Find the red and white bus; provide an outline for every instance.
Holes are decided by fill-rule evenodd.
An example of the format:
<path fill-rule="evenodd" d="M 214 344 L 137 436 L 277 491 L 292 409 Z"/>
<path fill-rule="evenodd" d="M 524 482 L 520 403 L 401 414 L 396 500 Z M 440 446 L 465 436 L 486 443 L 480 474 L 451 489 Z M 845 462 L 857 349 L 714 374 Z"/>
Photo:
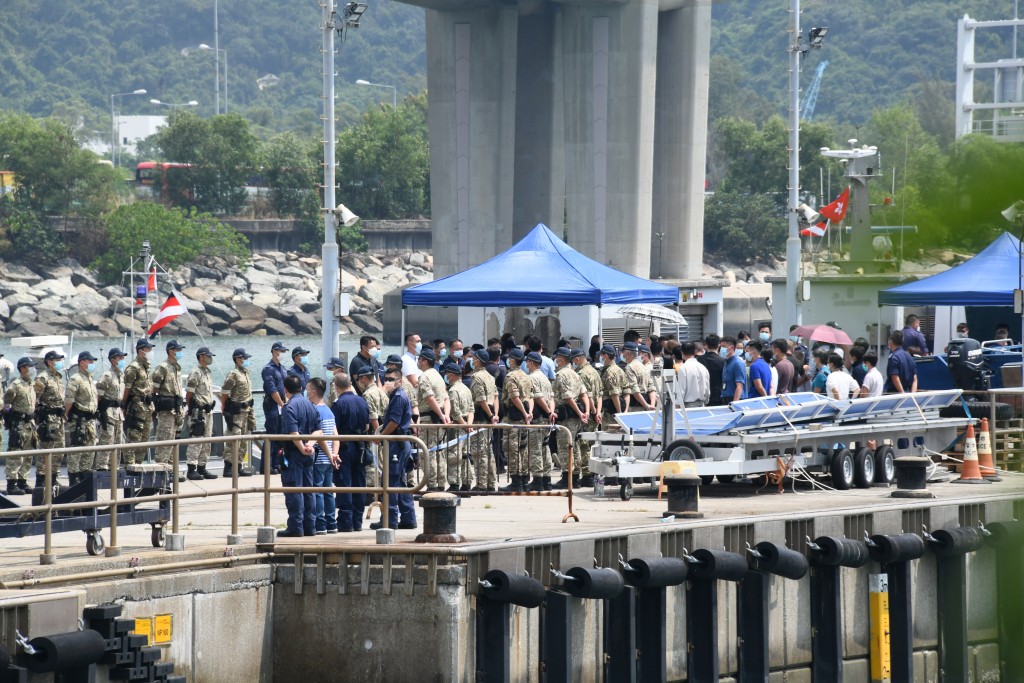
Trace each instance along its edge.
<path fill-rule="evenodd" d="M 187 189 L 190 185 L 187 178 L 188 172 L 191 168 L 191 164 L 186 163 L 145 161 L 137 164 L 135 175 L 135 185 L 137 196 L 168 202 L 172 188 L 184 195 L 183 198 L 191 197 L 192 192 Z"/>

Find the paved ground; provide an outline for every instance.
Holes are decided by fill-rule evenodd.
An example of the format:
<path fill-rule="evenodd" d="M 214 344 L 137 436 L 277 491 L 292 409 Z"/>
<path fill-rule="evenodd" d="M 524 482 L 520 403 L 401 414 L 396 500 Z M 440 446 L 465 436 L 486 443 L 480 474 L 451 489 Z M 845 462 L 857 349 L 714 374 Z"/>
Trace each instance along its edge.
<path fill-rule="evenodd" d="M 625 502 L 618 497 L 618 488 L 608 488 L 605 497 L 597 498 L 590 489 L 573 497 L 573 509 L 581 521 L 561 523 L 568 509 L 566 497 L 489 496 L 464 498 L 458 511 L 458 531 L 470 542 L 559 536 L 615 528 L 631 528 L 664 524 L 661 513 L 666 509 L 666 501 L 658 501 L 651 486 L 637 485 L 632 500 Z M 150 526 L 119 527 L 120 558 L 92 558 L 85 552 L 85 533 L 67 532 L 54 535 L 53 551 L 61 568 L 73 566 L 86 570 L 91 566 L 121 566 L 133 557 L 145 562 L 174 561 L 200 554 L 222 553 L 230 530 L 231 496 L 214 496 L 181 501 L 180 530 L 185 536 L 186 553 L 171 553 L 152 547 Z M 751 516 L 850 510 L 905 504 L 889 497 L 890 490 L 879 488 L 841 492 L 788 487 L 784 494 L 778 494 L 774 488 L 758 490 L 753 485 L 715 485 L 702 488 L 701 508 L 707 521 L 750 520 Z M 931 485 L 930 490 L 940 499 L 956 502 L 1024 493 L 1024 475 L 1009 475 L 1002 484 L 967 486 L 944 483 Z M 0 540 L 0 569 L 20 571 L 38 567 L 43 545 L 42 535 Z M 244 542 L 235 552 L 250 552 L 256 539 L 256 527 L 263 524 L 263 493 L 239 496 L 239 530 Z M 279 539 L 280 544 L 313 543 L 337 546 L 374 543 L 374 532 L 366 530 L 359 533 L 340 534 L 301 539 Z M 181 483 L 181 491 L 214 493 L 230 490 L 230 480 L 222 479 Z M 271 523 L 281 529 L 286 517 L 283 495 L 271 494 Z M 419 531 L 405 530 L 397 531 L 397 542 L 411 542 Z M 245 486 L 260 486 L 261 476 L 242 480 Z M 109 545 L 109 528 L 102 532 Z M 668 523 L 686 524 L 681 519 Z"/>

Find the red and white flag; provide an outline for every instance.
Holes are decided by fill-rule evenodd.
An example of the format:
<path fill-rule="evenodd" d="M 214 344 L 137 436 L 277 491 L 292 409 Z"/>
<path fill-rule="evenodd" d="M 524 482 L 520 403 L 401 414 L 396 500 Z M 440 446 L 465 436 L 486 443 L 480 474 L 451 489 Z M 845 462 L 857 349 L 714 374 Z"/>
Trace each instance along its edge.
<path fill-rule="evenodd" d="M 151 337 L 179 316 L 187 312 L 186 308 L 179 300 L 180 295 L 176 292 L 173 292 L 161 308 L 158 314 L 148 329 L 147 335 Z"/>
<path fill-rule="evenodd" d="M 831 203 L 819 209 L 819 214 L 830 221 L 837 223 L 841 222 L 845 216 L 848 206 L 850 189 L 848 186 L 839 197 Z"/>
<path fill-rule="evenodd" d="M 821 237 L 825 235 L 829 222 L 827 221 L 823 221 L 805 228 L 800 231 L 801 236 L 810 237 L 810 236 Z"/>

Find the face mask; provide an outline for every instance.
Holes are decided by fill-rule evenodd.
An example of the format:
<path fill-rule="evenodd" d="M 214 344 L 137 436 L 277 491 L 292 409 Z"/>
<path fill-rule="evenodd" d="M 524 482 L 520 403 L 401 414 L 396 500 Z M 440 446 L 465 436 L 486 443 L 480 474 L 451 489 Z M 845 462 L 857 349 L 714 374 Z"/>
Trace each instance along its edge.
<path fill-rule="evenodd" d="M 456 359 L 461 359 L 463 356 L 463 350 L 459 349 L 452 352 L 452 356 Z"/>
<path fill-rule="evenodd" d="M 381 351 L 379 347 L 372 348 L 369 352 L 370 357 L 374 359 L 378 359 L 381 355 Z"/>
<path fill-rule="evenodd" d="M 750 352 L 746 352 L 745 354 L 744 352 L 744 357 L 748 362 L 753 360 L 752 354 Z"/>
<path fill-rule="evenodd" d="M 246 368 L 250 367 L 250 360 L 248 359 L 244 359 L 246 360 L 243 360 L 242 366 Z"/>
<path fill-rule="evenodd" d="M 448 350 L 443 348 L 440 352 L 440 358 L 443 359 L 447 357 L 448 355 Z"/>
<path fill-rule="evenodd" d="M 868 371 L 869 369 L 867 364 L 862 362 L 861 367 L 864 371 Z"/>
<path fill-rule="evenodd" d="M 968 338 L 968 333 L 962 332 L 958 332 L 956 337 L 960 339 L 964 339 Z"/>
<path fill-rule="evenodd" d="M 766 342 L 770 340 L 770 334 L 766 332 L 761 332 L 760 334 L 759 332 L 759 337 L 762 341 Z"/>
<path fill-rule="evenodd" d="M 799 336 L 792 336 L 792 335 L 787 338 L 794 343 L 798 343 L 799 341 Z"/>
<path fill-rule="evenodd" d="M 126 360 L 124 358 L 117 360 L 117 368 L 123 371 L 126 367 Z"/>
<path fill-rule="evenodd" d="M 501 361 L 501 364 L 507 369 L 509 369 L 509 364 L 507 359 L 505 359 Z"/>
<path fill-rule="evenodd" d="M 720 347 L 719 350 L 719 355 L 723 358 L 728 358 L 729 352 L 729 350 L 725 347 Z"/>
<path fill-rule="evenodd" d="M 603 358 L 602 358 L 598 360 L 596 364 L 596 368 L 600 369 L 604 367 L 604 362 Z"/>
<path fill-rule="evenodd" d="M 175 351 L 175 352 L 174 356 L 176 361 L 181 361 L 183 358 L 183 351 L 178 350 L 180 351 Z"/>
<path fill-rule="evenodd" d="M 87 372 L 92 373 L 95 371 L 95 365 L 94 363 L 90 363 L 87 367 Z"/>
<path fill-rule="evenodd" d="M 139 351 L 138 354 L 141 359 L 146 360 L 149 358 L 149 352 L 147 351 Z"/>
<path fill-rule="evenodd" d="M 622 354 L 619 354 L 616 359 L 616 362 L 623 363 L 625 362 L 625 359 Z"/>
<path fill-rule="evenodd" d="M 423 347 L 421 342 L 417 342 L 415 345 L 415 351 L 417 354 L 421 352 Z"/>
<path fill-rule="evenodd" d="M 64 361 L 60 360 L 61 361 L 56 361 L 54 365 L 54 369 L 58 371 L 63 371 L 65 366 L 65 365 Z"/>
<path fill-rule="evenodd" d="M 32 367 L 28 369 L 28 376 L 30 380 L 34 380 L 37 375 L 37 371 L 36 368 Z"/>

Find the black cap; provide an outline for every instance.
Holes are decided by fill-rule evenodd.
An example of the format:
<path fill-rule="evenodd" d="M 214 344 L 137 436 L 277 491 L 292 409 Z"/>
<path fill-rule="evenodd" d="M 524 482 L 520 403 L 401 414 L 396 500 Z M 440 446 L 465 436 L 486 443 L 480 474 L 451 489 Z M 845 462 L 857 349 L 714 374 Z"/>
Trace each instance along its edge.
<path fill-rule="evenodd" d="M 370 365 L 365 365 L 357 369 L 354 376 L 357 378 L 372 376 L 375 374 L 373 369 Z"/>
<path fill-rule="evenodd" d="M 570 359 L 574 359 L 582 357 L 586 357 L 586 352 L 581 349 L 575 349 L 571 351 Z"/>
<path fill-rule="evenodd" d="M 238 348 L 233 351 L 232 357 L 233 359 L 241 357 L 246 359 L 251 357 L 251 354 L 246 353 L 245 348 Z"/>
<path fill-rule="evenodd" d="M 19 370 L 23 367 L 28 366 L 34 366 L 35 364 L 30 358 L 26 357 L 21 357 L 17 363 L 17 367 Z"/>
<path fill-rule="evenodd" d="M 88 361 L 95 361 L 98 359 L 92 355 L 89 351 L 83 351 L 78 355 L 77 362 Z"/>
<path fill-rule="evenodd" d="M 183 350 L 185 347 L 176 340 L 172 340 L 166 343 L 166 351 L 177 350 Z"/>
<path fill-rule="evenodd" d="M 48 361 L 52 360 L 63 359 L 64 355 L 58 351 L 54 350 L 51 350 L 46 353 L 44 357 L 44 361 Z"/>
<path fill-rule="evenodd" d="M 121 349 L 117 348 L 113 348 L 108 351 L 108 359 L 110 359 L 126 357 L 127 354 L 122 351 Z"/>
<path fill-rule="evenodd" d="M 484 348 L 483 344 L 476 343 L 471 346 L 472 351 L 476 352 Z"/>
<path fill-rule="evenodd" d="M 271 351 L 288 351 L 288 347 L 283 344 L 284 343 L 277 341 L 279 342 L 274 342 L 272 346 Z"/>
<path fill-rule="evenodd" d="M 324 367 L 328 369 L 343 368 L 344 364 L 340 358 L 336 357 L 331 357 L 325 365 Z"/>
<path fill-rule="evenodd" d="M 612 356 L 614 357 L 616 355 L 616 351 L 615 347 L 611 344 L 604 344 L 600 350 L 600 354 Z"/>
<path fill-rule="evenodd" d="M 488 363 L 490 360 L 490 356 L 489 352 L 485 349 L 481 348 L 476 351 L 476 356 L 481 362 Z"/>
<path fill-rule="evenodd" d="M 142 338 L 136 341 L 136 347 L 137 350 L 145 348 L 153 348 L 154 346 L 151 341 L 147 338 Z"/>
<path fill-rule="evenodd" d="M 559 347 L 556 351 L 555 356 L 559 356 L 567 358 L 571 358 L 571 350 L 567 347 Z"/>
<path fill-rule="evenodd" d="M 391 354 L 386 358 L 385 365 L 402 365 L 403 362 L 401 357 L 395 354 Z"/>
<path fill-rule="evenodd" d="M 509 351 L 508 356 L 509 358 L 518 362 L 522 362 L 525 356 L 523 351 L 519 348 L 514 348 Z"/>
<path fill-rule="evenodd" d="M 436 361 L 436 357 L 434 351 L 428 348 L 425 348 L 420 352 L 419 357 L 420 359 L 424 359 L 432 363 Z"/>
<path fill-rule="evenodd" d="M 298 346 L 291 350 L 291 354 L 292 358 L 301 355 L 307 355 L 311 352 L 300 346 Z"/>
<path fill-rule="evenodd" d="M 205 355 L 213 357 L 217 354 L 212 353 L 208 347 L 204 346 L 199 348 L 196 352 L 197 357 Z"/>

